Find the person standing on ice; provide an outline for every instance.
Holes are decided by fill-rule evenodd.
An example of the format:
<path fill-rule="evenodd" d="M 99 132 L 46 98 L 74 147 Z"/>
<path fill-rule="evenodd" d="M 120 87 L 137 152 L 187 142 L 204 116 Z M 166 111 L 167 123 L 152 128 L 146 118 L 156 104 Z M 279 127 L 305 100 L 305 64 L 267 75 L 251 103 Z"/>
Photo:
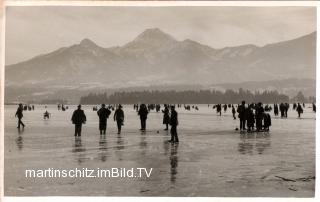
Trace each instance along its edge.
<path fill-rule="evenodd" d="M 116 121 L 117 122 L 118 134 L 122 133 L 121 132 L 121 128 L 124 123 L 124 113 L 122 109 L 122 105 L 119 104 L 117 109 L 116 110 L 114 114 L 114 121 Z"/>
<path fill-rule="evenodd" d="M 163 114 L 163 124 L 167 125 L 165 126 L 167 127 L 163 130 L 168 130 L 168 126 L 170 121 L 169 110 L 167 105 L 166 104 L 164 110 L 162 110 Z"/>
<path fill-rule="evenodd" d="M 23 105 L 20 103 L 17 109 L 15 116 L 16 117 L 18 118 L 18 124 L 17 128 L 20 129 L 20 126 L 21 124 L 24 129 L 25 125 L 22 121 L 21 118 L 22 120 L 23 114 Z"/>
<path fill-rule="evenodd" d="M 145 131 L 146 129 L 146 123 L 148 112 L 148 110 L 145 104 L 141 104 L 139 108 L 138 114 L 140 117 L 141 125 L 141 129 L 139 130 Z"/>
<path fill-rule="evenodd" d="M 239 114 L 238 116 L 240 120 L 240 130 L 246 130 L 245 126 L 246 124 L 246 112 L 245 101 L 242 101 L 242 104 L 240 105 L 239 106 L 237 110 L 237 111 Z"/>
<path fill-rule="evenodd" d="M 75 132 L 74 136 L 81 136 L 82 124 L 85 124 L 86 122 L 86 116 L 84 112 L 81 108 L 81 105 L 78 105 L 78 109 L 74 111 L 71 119 L 73 124 L 75 125 Z"/>
<path fill-rule="evenodd" d="M 177 134 L 178 118 L 178 114 L 175 109 L 175 107 L 173 104 L 171 107 L 171 115 L 170 119 L 171 131 L 170 130 L 171 136 L 171 140 L 169 140 L 169 142 L 176 143 L 180 142 L 179 141 L 178 134 Z"/>
<path fill-rule="evenodd" d="M 296 109 L 298 113 L 298 116 L 300 119 L 301 113 L 303 113 L 303 110 L 300 104 L 301 103 L 298 103 L 297 108 L 298 109 Z"/>
<path fill-rule="evenodd" d="M 110 114 L 111 114 L 111 111 L 109 109 L 105 108 L 105 104 L 102 104 L 100 109 L 97 112 L 98 117 L 99 115 L 99 126 L 100 134 L 106 134 L 107 120 L 108 119 Z"/>
<path fill-rule="evenodd" d="M 232 106 L 232 112 L 234 120 L 236 120 L 236 115 L 235 117 L 236 111 L 233 105 Z"/>

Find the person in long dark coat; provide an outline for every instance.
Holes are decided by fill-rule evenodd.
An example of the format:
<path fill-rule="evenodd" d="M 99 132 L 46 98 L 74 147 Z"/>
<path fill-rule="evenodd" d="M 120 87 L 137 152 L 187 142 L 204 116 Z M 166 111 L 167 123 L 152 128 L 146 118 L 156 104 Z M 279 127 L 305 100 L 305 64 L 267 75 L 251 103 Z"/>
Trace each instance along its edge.
<path fill-rule="evenodd" d="M 298 116 L 300 119 L 301 113 L 303 113 L 303 110 L 300 104 L 301 103 L 298 103 L 297 108 L 298 109 L 296 109 L 298 113 Z"/>
<path fill-rule="evenodd" d="M 140 117 L 141 125 L 141 129 L 139 130 L 146 130 L 146 123 L 148 112 L 148 110 L 145 104 L 141 104 L 139 108 L 138 114 Z"/>
<path fill-rule="evenodd" d="M 75 134 L 73 135 L 77 136 L 81 136 L 82 124 L 85 124 L 86 122 L 86 116 L 84 112 L 81 108 L 81 105 L 78 105 L 78 109 L 73 112 L 72 119 L 71 119 L 73 124 L 75 125 Z"/>
<path fill-rule="evenodd" d="M 245 101 L 242 101 L 242 104 L 240 105 L 239 106 L 237 110 L 237 111 L 239 114 L 238 116 L 240 120 L 240 130 L 246 130 L 245 126 L 246 124 L 246 112 Z"/>
<path fill-rule="evenodd" d="M 262 122 L 264 117 L 264 109 L 261 102 L 259 102 L 256 109 L 256 124 L 257 132 L 261 131 L 263 126 Z"/>
<path fill-rule="evenodd" d="M 173 143 L 175 142 L 178 143 L 179 141 L 178 134 L 177 134 L 178 118 L 178 113 L 176 111 L 174 106 L 171 106 L 171 114 L 170 118 L 171 132 L 170 130 L 171 134 L 171 140 L 168 141 Z"/>
<path fill-rule="evenodd" d="M 278 116 L 279 111 L 278 106 L 277 104 L 274 104 L 274 115 L 277 116 Z"/>
<path fill-rule="evenodd" d="M 15 116 L 16 117 L 18 118 L 18 126 L 16 127 L 20 129 L 20 126 L 21 124 L 24 129 L 25 125 L 22 121 L 23 113 L 23 105 L 20 103 L 17 109 Z"/>
<path fill-rule="evenodd" d="M 167 127 L 163 130 L 168 130 L 168 126 L 170 121 L 169 110 L 167 105 L 166 104 L 164 110 L 162 110 L 163 114 L 163 124 L 167 125 L 165 126 Z"/>
<path fill-rule="evenodd" d="M 109 109 L 105 108 L 105 104 L 102 104 L 100 109 L 97 112 L 98 117 L 99 115 L 99 126 L 100 134 L 106 134 L 107 120 L 108 119 L 110 114 L 111 114 L 111 111 Z"/>
<path fill-rule="evenodd" d="M 122 125 L 124 124 L 124 113 L 122 109 L 122 106 L 120 105 L 118 105 L 118 107 L 115 112 L 114 115 L 114 121 L 116 121 L 117 122 L 118 134 L 122 133 L 121 132 Z"/>
<path fill-rule="evenodd" d="M 269 127 L 271 126 L 271 117 L 269 113 L 264 113 L 264 118 L 263 119 L 264 125 L 263 126 L 265 131 L 269 131 Z"/>

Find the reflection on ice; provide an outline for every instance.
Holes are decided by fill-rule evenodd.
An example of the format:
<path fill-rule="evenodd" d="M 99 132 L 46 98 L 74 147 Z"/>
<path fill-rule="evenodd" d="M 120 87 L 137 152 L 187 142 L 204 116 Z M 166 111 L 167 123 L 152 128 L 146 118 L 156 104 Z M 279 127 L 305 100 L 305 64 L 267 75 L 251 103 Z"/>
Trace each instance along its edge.
<path fill-rule="evenodd" d="M 269 132 L 258 132 L 260 133 L 253 132 L 249 133 L 245 132 L 243 134 L 243 131 L 240 135 L 240 141 L 238 145 L 238 149 L 239 153 L 244 154 L 248 154 L 252 155 L 254 152 L 255 149 L 258 153 L 259 154 L 263 154 L 264 151 L 271 146 L 271 140 L 270 136 L 271 136 Z"/>

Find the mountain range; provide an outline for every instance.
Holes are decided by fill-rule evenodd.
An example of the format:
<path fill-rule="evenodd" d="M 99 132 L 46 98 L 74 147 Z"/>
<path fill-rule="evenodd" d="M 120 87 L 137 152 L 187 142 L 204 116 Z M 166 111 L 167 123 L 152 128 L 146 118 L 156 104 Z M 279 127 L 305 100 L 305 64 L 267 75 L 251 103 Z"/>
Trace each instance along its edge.
<path fill-rule="evenodd" d="M 83 39 L 80 43 L 68 47 L 64 47 L 50 53 L 37 56 L 29 60 L 19 63 L 5 66 L 5 81 L 6 89 L 13 99 L 17 96 L 13 91 L 20 92 L 24 89 L 29 89 L 32 95 L 46 96 L 61 90 L 77 90 L 89 92 L 90 90 L 141 87 L 171 85 L 198 85 L 211 87 L 223 83 L 263 82 L 287 79 L 316 79 L 316 32 L 291 40 L 270 44 L 261 47 L 249 44 L 240 46 L 216 49 L 189 39 L 180 41 L 157 28 L 153 28 L 144 31 L 131 41 L 122 46 L 105 48 L 98 45 L 89 39 Z"/>

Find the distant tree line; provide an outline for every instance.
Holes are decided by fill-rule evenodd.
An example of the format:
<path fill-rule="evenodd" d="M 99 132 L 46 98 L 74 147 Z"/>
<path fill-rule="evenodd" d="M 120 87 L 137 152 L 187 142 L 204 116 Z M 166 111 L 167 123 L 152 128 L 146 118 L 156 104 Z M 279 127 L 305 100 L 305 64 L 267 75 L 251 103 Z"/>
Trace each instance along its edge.
<path fill-rule="evenodd" d="M 240 103 L 243 99 L 248 103 L 256 102 L 271 103 L 289 102 L 289 98 L 287 95 L 281 94 L 275 91 L 252 92 L 248 90 L 243 90 L 241 87 L 238 91 L 228 90 L 224 92 L 213 90 L 187 91 L 145 91 L 123 92 L 116 92 L 108 96 L 107 93 L 98 94 L 94 93 L 90 93 L 89 95 L 81 97 L 79 102 L 82 104 L 100 104 L 102 103 L 113 104 L 122 103 L 120 104 L 149 103 L 154 103 L 187 104 L 203 104 L 234 103 Z"/>

